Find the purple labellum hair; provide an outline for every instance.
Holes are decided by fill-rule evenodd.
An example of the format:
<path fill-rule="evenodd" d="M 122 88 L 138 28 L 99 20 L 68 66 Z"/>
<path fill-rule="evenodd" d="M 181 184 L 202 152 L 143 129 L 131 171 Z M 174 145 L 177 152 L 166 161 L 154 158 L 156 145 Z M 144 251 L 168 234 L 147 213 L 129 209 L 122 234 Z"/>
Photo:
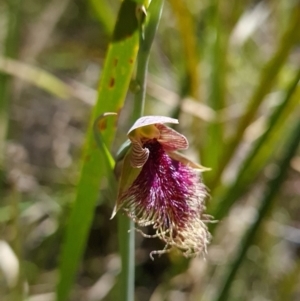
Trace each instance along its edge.
<path fill-rule="evenodd" d="M 188 142 L 186 138 L 174 130 L 164 125 L 164 123 L 179 123 L 176 119 L 160 116 L 146 116 L 137 120 L 127 134 L 131 142 L 131 147 L 125 158 L 121 177 L 117 203 L 113 215 L 114 216 L 117 210 L 122 208 L 137 225 L 141 227 L 152 225 L 156 232 L 156 236 L 166 243 L 165 249 L 151 252 L 150 257 L 154 254 L 162 254 L 168 252 L 175 247 L 181 250 L 185 256 L 193 256 L 206 252 L 206 247 L 210 240 L 210 236 L 206 224 L 209 220 L 208 216 L 204 214 L 205 208 L 204 202 L 207 195 L 206 189 L 198 173 L 207 169 L 191 161 L 176 151 L 188 148 Z M 144 236 L 149 237 L 140 230 Z"/>

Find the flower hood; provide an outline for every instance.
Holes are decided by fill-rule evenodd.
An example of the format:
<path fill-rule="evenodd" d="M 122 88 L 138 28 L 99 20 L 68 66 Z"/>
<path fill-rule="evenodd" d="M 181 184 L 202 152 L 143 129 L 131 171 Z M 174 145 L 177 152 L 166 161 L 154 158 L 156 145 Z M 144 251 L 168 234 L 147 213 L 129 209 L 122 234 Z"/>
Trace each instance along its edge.
<path fill-rule="evenodd" d="M 113 215 L 121 208 L 125 211 L 128 216 L 140 227 L 151 226 L 157 231 L 155 235 L 166 243 L 164 250 L 152 251 L 150 255 L 166 253 L 175 247 L 183 252 L 185 256 L 197 255 L 206 251 L 206 247 L 210 239 L 210 235 L 205 224 L 210 218 L 204 214 L 205 208 L 204 202 L 207 195 L 206 189 L 200 178 L 199 172 L 208 169 L 191 161 L 176 150 L 187 149 L 189 145 L 185 136 L 165 125 L 165 123 L 179 124 L 177 119 L 161 116 L 146 116 L 137 120 L 128 132 L 131 146 L 125 158 L 121 176 L 117 202 Z M 144 236 L 149 237 L 143 231 L 139 230 Z"/>

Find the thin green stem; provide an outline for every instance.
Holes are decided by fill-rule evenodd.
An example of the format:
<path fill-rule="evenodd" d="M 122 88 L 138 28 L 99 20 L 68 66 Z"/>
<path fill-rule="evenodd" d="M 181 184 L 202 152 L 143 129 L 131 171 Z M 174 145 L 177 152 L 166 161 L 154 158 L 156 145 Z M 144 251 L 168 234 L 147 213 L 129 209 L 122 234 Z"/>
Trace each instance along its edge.
<path fill-rule="evenodd" d="M 265 217 L 268 213 L 272 206 L 279 189 L 284 179 L 286 173 L 289 167 L 289 162 L 293 157 L 296 151 L 300 141 L 300 121 L 298 120 L 296 125 L 293 130 L 285 147 L 284 152 L 278 165 L 279 169 L 278 175 L 269 181 L 266 193 L 261 203 L 261 205 L 258 211 L 257 219 L 249 229 L 246 234 L 242 241 L 240 249 L 237 256 L 229 270 L 219 294 L 215 300 L 218 301 L 224 301 L 228 299 L 229 295 L 229 291 L 232 283 L 236 274 L 244 259 L 246 253 Z"/>
<path fill-rule="evenodd" d="M 135 231 L 134 222 L 126 216 L 119 214 L 118 217 L 118 230 L 120 250 L 122 266 L 120 277 L 120 291 L 121 293 L 120 300 L 125 300 L 127 301 L 134 300 L 134 286 L 135 272 L 134 268 L 135 264 Z M 138 81 L 140 87 L 134 98 L 134 107 L 132 115 L 132 123 L 137 119 L 143 115 L 145 100 L 145 90 L 146 76 L 149 58 L 149 55 L 145 54 L 146 53 L 141 54 L 141 51 L 139 51 L 137 61 L 137 68 L 136 81 Z"/>
<path fill-rule="evenodd" d="M 143 116 L 144 108 L 145 104 L 146 84 L 146 80 L 148 67 L 149 57 L 149 53 L 143 51 L 141 47 L 140 50 L 138 54 L 137 61 L 136 81 L 138 85 L 138 90 L 135 95 L 134 102 L 134 107 L 132 115 L 132 122 L 133 122 L 140 117 Z"/>
<path fill-rule="evenodd" d="M 135 95 L 133 112 L 131 118 L 132 122 L 133 122 L 144 114 L 145 99 L 146 91 L 146 80 L 151 47 L 161 16 L 164 0 L 152 0 L 147 12 L 148 18 L 144 27 L 140 27 L 143 32 L 140 33 L 140 44 L 137 61 L 137 66 L 136 81 L 139 87 L 139 88 Z M 134 222 L 125 216 L 118 214 L 118 229 L 122 268 L 120 276 L 120 300 L 130 301 L 134 300 L 134 270 L 135 254 L 134 250 L 135 232 Z"/>
<path fill-rule="evenodd" d="M 122 267 L 120 275 L 120 286 L 119 291 L 120 293 L 119 300 L 125 300 L 127 301 L 134 300 L 134 290 L 135 268 L 134 270 L 135 264 L 135 232 L 134 225 L 133 221 L 126 216 L 119 213 L 118 218 L 118 234 L 120 253 L 121 257 Z"/>

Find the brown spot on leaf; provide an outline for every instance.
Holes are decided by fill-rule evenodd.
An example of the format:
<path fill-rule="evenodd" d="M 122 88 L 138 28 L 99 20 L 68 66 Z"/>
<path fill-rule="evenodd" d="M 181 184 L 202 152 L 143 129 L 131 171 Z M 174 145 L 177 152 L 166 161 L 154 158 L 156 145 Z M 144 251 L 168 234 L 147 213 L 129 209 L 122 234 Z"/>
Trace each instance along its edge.
<path fill-rule="evenodd" d="M 114 87 L 115 83 L 115 78 L 113 77 L 112 76 L 109 83 L 109 87 L 112 88 Z"/>
<path fill-rule="evenodd" d="M 114 66 L 116 67 L 118 63 L 118 59 L 116 57 L 114 60 Z"/>
<path fill-rule="evenodd" d="M 98 124 L 98 128 L 100 132 L 105 130 L 107 127 L 107 121 L 104 119 L 103 119 L 99 121 Z"/>
<path fill-rule="evenodd" d="M 129 63 L 132 64 L 133 64 L 133 59 L 129 59 Z"/>

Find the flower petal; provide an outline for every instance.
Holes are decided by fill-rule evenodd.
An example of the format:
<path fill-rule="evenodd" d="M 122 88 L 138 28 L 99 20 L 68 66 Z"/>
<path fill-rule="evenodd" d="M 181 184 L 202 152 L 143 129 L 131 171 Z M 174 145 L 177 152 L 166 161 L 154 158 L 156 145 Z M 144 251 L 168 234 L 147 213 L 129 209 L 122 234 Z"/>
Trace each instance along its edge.
<path fill-rule="evenodd" d="M 143 166 L 146 162 L 149 156 L 149 151 L 147 148 L 143 148 L 139 142 L 135 140 L 132 140 L 132 147 L 130 157 L 131 166 L 135 168 L 139 168 Z"/>
<path fill-rule="evenodd" d="M 180 249 L 185 256 L 190 256 L 197 255 L 206 251 L 206 247 L 210 238 L 207 228 L 203 219 L 203 213 L 205 208 L 204 201 L 207 194 L 204 184 L 202 183 L 195 170 L 184 164 L 169 157 L 161 144 L 155 138 L 151 141 L 147 141 L 144 146 L 150 151 L 148 160 L 147 160 L 136 179 L 132 182 L 131 186 L 120 195 L 120 203 L 127 214 L 131 218 L 141 227 L 152 225 L 157 237 L 164 241 L 166 245 L 164 249 L 160 251 L 154 251 L 150 255 L 168 253 L 172 247 L 176 247 Z"/>
<path fill-rule="evenodd" d="M 159 131 L 155 125 L 149 125 L 138 128 L 131 132 L 128 136 L 130 140 L 135 140 L 140 141 L 141 145 L 142 144 L 141 140 L 147 139 L 151 140 L 152 139 L 159 138 L 160 133 L 159 132 Z"/>
<path fill-rule="evenodd" d="M 178 124 L 179 123 L 177 119 L 172 118 L 163 116 L 146 116 L 139 118 L 133 125 L 130 129 L 127 134 L 128 135 L 135 130 L 142 127 L 149 125 L 159 124 L 168 123 Z"/>
<path fill-rule="evenodd" d="M 156 124 L 156 126 L 161 134 L 157 140 L 162 145 L 166 152 L 167 151 L 173 151 L 181 149 L 187 149 L 189 145 L 187 140 L 185 136 L 170 128 L 162 124 Z"/>
<path fill-rule="evenodd" d="M 111 218 L 112 219 L 120 208 L 122 204 L 120 202 L 120 197 L 123 193 L 125 191 L 130 187 L 141 171 L 141 169 L 139 168 L 132 168 L 130 160 L 131 159 L 131 155 L 132 149 L 129 149 L 126 155 L 125 156 L 122 167 L 118 190 L 118 195 L 115 207 L 114 206 L 113 212 Z"/>
<path fill-rule="evenodd" d="M 168 155 L 173 159 L 182 163 L 187 166 L 192 167 L 190 168 L 196 169 L 202 172 L 211 170 L 211 168 L 208 168 L 201 165 L 192 161 L 185 156 L 178 152 L 167 152 Z"/>

